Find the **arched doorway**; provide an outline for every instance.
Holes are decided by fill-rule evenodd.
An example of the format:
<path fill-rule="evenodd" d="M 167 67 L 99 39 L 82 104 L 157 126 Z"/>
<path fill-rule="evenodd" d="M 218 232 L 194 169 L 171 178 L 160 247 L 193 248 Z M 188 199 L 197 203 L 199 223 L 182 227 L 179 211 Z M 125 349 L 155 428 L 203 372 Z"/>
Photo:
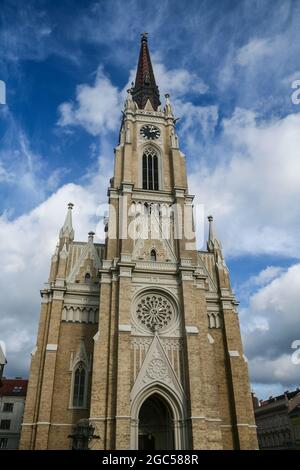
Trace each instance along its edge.
<path fill-rule="evenodd" d="M 171 410 L 169 406 L 163 398 L 159 394 L 154 393 L 147 398 L 143 403 L 140 409 L 139 414 L 138 445 L 139 450 L 170 450 L 174 449 L 174 422 Z"/>

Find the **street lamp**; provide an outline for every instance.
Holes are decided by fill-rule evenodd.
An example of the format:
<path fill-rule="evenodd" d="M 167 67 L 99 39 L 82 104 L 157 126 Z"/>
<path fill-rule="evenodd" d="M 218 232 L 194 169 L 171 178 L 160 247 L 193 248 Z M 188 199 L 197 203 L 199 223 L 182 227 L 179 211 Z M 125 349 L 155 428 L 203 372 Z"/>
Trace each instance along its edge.
<path fill-rule="evenodd" d="M 73 428 L 73 433 L 67 437 L 72 438 L 72 450 L 89 450 L 89 446 L 90 442 L 94 439 L 99 439 L 100 437 L 94 434 L 95 429 L 89 421 L 88 419 L 81 419 Z"/>

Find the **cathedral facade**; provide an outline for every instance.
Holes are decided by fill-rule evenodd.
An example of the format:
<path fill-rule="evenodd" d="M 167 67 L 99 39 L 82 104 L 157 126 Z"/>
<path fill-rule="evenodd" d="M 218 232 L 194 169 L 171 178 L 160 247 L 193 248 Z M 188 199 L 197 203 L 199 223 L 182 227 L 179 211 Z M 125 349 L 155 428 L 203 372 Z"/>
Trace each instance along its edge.
<path fill-rule="evenodd" d="M 230 286 L 229 273 L 225 263 L 221 245 L 214 232 L 213 221 L 210 216 L 207 250 L 197 251 L 193 220 L 193 196 L 188 193 L 185 157 L 179 146 L 172 106 L 168 94 L 162 106 L 151 63 L 147 37 L 143 33 L 135 83 L 126 97 L 118 145 L 115 149 L 114 174 L 108 189 L 109 215 L 105 222 L 106 240 L 104 244 L 95 243 L 93 231 L 89 233 L 87 242 L 75 242 L 72 218 L 73 205 L 69 204 L 65 221 L 60 231 L 58 244 L 52 258 L 49 279 L 41 292 L 42 301 L 37 343 L 32 358 L 20 449 L 71 449 L 74 425 L 87 419 L 98 438 L 91 440 L 90 447 L 94 449 L 120 450 L 125 449 L 257 449 L 256 432 L 246 360 L 243 354 L 236 300 Z"/>

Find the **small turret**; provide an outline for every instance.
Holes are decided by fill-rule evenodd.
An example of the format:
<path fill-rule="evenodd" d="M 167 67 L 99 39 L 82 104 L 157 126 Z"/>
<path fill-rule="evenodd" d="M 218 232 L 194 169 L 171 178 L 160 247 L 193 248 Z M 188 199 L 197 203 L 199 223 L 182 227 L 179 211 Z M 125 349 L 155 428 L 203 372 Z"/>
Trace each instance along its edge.
<path fill-rule="evenodd" d="M 214 229 L 213 218 L 212 214 L 208 216 L 209 226 L 209 230 L 207 246 L 208 251 L 212 252 L 216 250 L 222 250 L 222 247 L 220 242 L 216 237 Z"/>
<path fill-rule="evenodd" d="M 59 236 L 60 240 L 60 248 L 62 248 L 66 241 L 68 243 L 74 240 L 74 230 L 72 224 L 72 210 L 74 206 L 74 204 L 69 202 L 68 206 L 68 210 L 65 221 L 62 228 L 61 228 Z"/>
<path fill-rule="evenodd" d="M 216 263 L 218 272 L 220 287 L 223 288 L 231 289 L 230 286 L 229 272 L 224 259 L 221 242 L 217 238 L 214 229 L 213 221 L 213 217 L 208 215 L 209 226 L 209 230 L 207 246 L 208 251 L 215 254 Z"/>
<path fill-rule="evenodd" d="M 56 247 L 54 255 L 52 257 L 50 272 L 49 281 L 52 282 L 58 279 L 63 280 L 65 276 L 69 251 L 69 247 L 70 243 L 74 240 L 74 230 L 72 224 L 72 210 L 75 205 L 69 202 L 67 214 L 63 225 L 60 231 L 59 236 L 59 241 Z"/>

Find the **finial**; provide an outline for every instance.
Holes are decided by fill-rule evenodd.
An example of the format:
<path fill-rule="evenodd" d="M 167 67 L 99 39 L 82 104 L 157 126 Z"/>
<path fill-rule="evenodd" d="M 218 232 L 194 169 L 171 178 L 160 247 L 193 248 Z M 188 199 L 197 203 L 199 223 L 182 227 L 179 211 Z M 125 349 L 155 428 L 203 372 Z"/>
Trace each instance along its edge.
<path fill-rule="evenodd" d="M 208 218 L 209 224 L 209 234 L 208 239 L 211 243 L 212 242 L 215 240 L 215 237 L 213 225 L 213 217 L 214 216 L 210 215 L 206 218 Z"/>
<path fill-rule="evenodd" d="M 70 202 L 69 204 L 68 202 L 68 209 L 72 210 L 74 206 L 74 204 Z"/>
<path fill-rule="evenodd" d="M 147 42 L 148 38 L 148 34 L 147 32 L 143 32 L 142 34 L 141 32 L 141 42 Z"/>
<path fill-rule="evenodd" d="M 94 237 L 95 233 L 92 231 L 91 230 L 88 234 L 88 241 L 93 242 Z"/>

